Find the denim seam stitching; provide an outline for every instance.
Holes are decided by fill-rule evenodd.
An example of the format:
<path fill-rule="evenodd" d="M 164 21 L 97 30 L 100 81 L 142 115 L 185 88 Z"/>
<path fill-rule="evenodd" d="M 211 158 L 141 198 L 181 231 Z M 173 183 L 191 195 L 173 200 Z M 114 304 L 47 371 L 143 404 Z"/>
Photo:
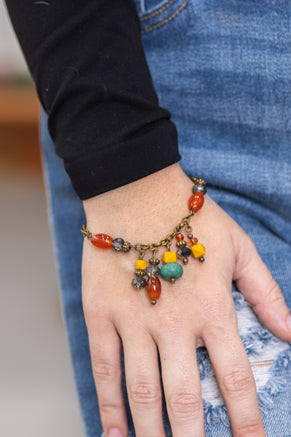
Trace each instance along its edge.
<path fill-rule="evenodd" d="M 145 34 L 160 27 L 165 24 L 174 19 L 185 7 L 189 1 L 190 0 L 185 0 L 184 2 L 171 16 L 164 20 L 158 23 L 147 29 L 142 30 L 141 33 L 141 34 Z"/>
<path fill-rule="evenodd" d="M 177 0 L 169 0 L 168 2 L 157 10 L 151 13 L 150 14 L 140 18 L 140 21 L 144 21 L 149 19 L 155 16 L 161 12 L 162 12 Z M 141 1 L 139 0 L 138 0 L 139 2 Z"/>

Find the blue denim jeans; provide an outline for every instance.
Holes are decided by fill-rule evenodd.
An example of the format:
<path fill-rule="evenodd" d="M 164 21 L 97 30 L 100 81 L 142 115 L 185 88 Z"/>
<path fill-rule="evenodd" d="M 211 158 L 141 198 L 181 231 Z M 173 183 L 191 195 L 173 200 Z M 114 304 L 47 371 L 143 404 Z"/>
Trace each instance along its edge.
<path fill-rule="evenodd" d="M 289 307 L 291 308 L 291 140 L 290 31 L 291 5 L 289 0 L 245 0 L 135 0 L 140 19 L 142 36 L 146 56 L 161 105 L 170 110 L 178 130 L 182 169 L 188 174 L 196 174 L 206 178 L 209 188 L 208 193 L 252 238 L 261 257 L 280 286 Z M 61 160 L 56 155 L 47 128 L 47 116 L 42 112 L 41 141 L 50 221 L 60 282 L 61 294 L 77 388 L 87 437 L 100 437 L 102 432 L 97 399 L 91 368 L 87 334 L 83 315 L 81 297 L 81 262 L 83 238 L 80 229 L 85 220 L 82 204 L 74 192 Z M 260 407 L 267 436 L 291 437 L 291 345 L 276 338 L 260 324 L 250 306 L 233 284 L 233 296 L 238 316 L 240 335 L 249 357 L 256 382 Z M 198 348 L 197 353 L 204 407 L 206 436 L 232 436 L 227 412 L 218 388 L 206 349 Z M 164 403 L 164 422 L 167 436 L 172 436 Z M 135 436 L 127 400 L 130 436 Z"/>

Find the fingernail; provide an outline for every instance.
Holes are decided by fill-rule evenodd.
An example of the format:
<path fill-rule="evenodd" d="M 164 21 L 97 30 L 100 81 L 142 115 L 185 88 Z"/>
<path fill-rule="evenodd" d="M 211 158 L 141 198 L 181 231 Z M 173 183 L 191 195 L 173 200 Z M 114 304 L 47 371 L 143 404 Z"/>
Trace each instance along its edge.
<path fill-rule="evenodd" d="M 121 432 L 120 430 L 116 428 L 113 428 L 109 430 L 109 432 L 108 437 L 123 437 Z"/>
<path fill-rule="evenodd" d="M 287 324 L 290 330 L 291 330 L 291 314 L 290 314 L 287 319 Z"/>

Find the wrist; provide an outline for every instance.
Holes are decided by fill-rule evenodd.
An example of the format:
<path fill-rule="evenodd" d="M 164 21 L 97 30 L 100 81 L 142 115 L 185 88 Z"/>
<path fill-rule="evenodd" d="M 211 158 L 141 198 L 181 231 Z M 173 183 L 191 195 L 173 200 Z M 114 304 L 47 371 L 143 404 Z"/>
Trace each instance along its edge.
<path fill-rule="evenodd" d="M 130 238 L 144 238 L 150 240 L 160 237 L 161 232 L 168 232 L 183 215 L 187 214 L 187 201 L 193 184 L 183 171 L 178 163 L 172 165 L 132 183 L 83 201 L 85 211 L 88 225 L 97 232 L 110 232 Z"/>

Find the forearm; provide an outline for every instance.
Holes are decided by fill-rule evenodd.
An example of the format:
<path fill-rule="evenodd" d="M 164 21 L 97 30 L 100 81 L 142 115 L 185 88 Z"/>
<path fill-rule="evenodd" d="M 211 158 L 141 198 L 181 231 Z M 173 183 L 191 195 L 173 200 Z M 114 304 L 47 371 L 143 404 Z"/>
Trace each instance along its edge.
<path fill-rule="evenodd" d="M 48 115 L 48 126 L 58 155 L 62 158 L 75 190 L 81 199 L 85 199 L 140 179 L 179 160 L 176 129 L 167 110 L 160 107 L 145 58 L 140 35 L 138 15 L 132 0 L 114 0 L 109 3 L 105 0 L 97 0 L 84 3 L 80 0 L 71 0 L 40 2 L 6 0 L 9 13 L 41 102 Z"/>

